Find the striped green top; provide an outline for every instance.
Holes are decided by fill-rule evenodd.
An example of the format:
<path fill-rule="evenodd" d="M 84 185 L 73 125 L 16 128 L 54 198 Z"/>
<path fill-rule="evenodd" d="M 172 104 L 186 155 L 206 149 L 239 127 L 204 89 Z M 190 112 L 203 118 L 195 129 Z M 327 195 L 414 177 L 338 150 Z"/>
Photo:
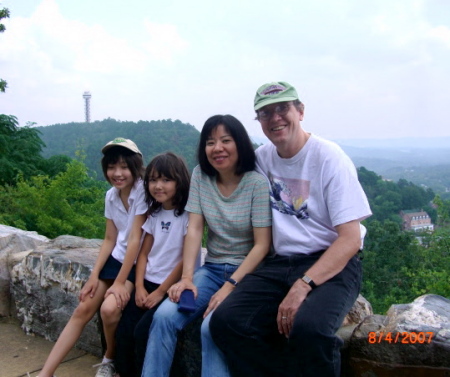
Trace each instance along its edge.
<path fill-rule="evenodd" d="M 218 263 L 226 263 L 237 265 L 241 263 L 254 245 L 253 227 L 266 227 L 271 226 L 272 221 L 269 196 L 269 188 L 266 179 L 260 174 L 255 171 L 246 172 L 235 190 L 230 197 L 223 196 L 218 189 L 216 182 L 216 177 L 211 177 L 202 172 L 199 165 L 194 170 L 192 176 L 188 202 L 185 209 L 189 212 L 203 215 L 208 225 L 207 250 L 205 262 Z"/>

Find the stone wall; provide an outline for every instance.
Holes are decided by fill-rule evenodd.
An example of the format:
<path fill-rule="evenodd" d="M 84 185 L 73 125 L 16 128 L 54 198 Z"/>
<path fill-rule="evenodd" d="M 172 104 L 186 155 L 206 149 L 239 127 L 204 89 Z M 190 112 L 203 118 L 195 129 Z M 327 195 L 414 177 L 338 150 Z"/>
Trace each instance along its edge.
<path fill-rule="evenodd" d="M 90 240 L 64 235 L 51 241 L 32 232 L 26 232 L 0 225 L 0 316 L 16 316 L 27 333 L 34 333 L 55 341 L 78 303 L 78 292 L 88 277 L 97 256 L 101 240 Z M 440 296 L 426 295 L 407 305 L 393 305 L 386 316 L 373 315 L 370 304 L 361 295 L 358 299 L 338 333 L 344 339 L 343 356 L 343 376 L 351 377 L 362 376 L 450 376 L 450 301 Z M 199 327 L 202 320 L 196 320 L 180 335 L 171 377 L 185 376 L 189 377 L 200 376 L 200 340 Z M 98 318 L 94 316 L 76 346 L 98 356 L 102 355 L 101 329 Z"/>

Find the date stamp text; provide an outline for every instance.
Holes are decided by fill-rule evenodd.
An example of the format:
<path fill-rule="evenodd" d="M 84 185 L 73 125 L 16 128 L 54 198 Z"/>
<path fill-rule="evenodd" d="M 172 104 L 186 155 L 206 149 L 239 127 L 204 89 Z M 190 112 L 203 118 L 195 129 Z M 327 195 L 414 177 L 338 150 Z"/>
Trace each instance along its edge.
<path fill-rule="evenodd" d="M 391 344 L 391 343 L 410 344 L 417 344 L 431 343 L 433 338 L 434 334 L 433 332 L 384 332 L 368 332 L 368 343 L 373 344 L 385 342 Z"/>

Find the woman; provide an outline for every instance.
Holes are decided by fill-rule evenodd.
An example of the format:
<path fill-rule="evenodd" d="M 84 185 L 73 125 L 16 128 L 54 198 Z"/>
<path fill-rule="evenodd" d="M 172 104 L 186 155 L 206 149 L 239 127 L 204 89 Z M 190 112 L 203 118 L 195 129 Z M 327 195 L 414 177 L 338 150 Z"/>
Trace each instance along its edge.
<path fill-rule="evenodd" d="M 230 115 L 215 115 L 207 120 L 202 130 L 198 150 L 199 165 L 194 170 L 186 209 L 189 213 L 189 224 L 183 247 L 183 271 L 181 280 L 168 290 L 169 298 L 164 301 L 154 315 L 144 363 L 143 376 L 169 376 L 178 334 L 186 325 L 203 314 L 205 319 L 228 295 L 245 275 L 255 269 L 269 251 L 271 240 L 271 215 L 267 182 L 259 173 L 255 172 L 255 155 L 252 144 L 244 127 L 236 118 Z M 217 356 L 214 345 L 203 348 L 202 374 L 206 376 L 217 375 L 216 370 L 208 371 Z M 193 290 L 195 299 L 195 311 L 188 313 L 177 311 L 181 293 L 185 290 Z M 197 258 L 202 239 L 205 221 L 208 225 L 207 250 L 205 264 L 194 273 Z M 202 325 L 202 332 L 208 332 L 209 316 Z"/>

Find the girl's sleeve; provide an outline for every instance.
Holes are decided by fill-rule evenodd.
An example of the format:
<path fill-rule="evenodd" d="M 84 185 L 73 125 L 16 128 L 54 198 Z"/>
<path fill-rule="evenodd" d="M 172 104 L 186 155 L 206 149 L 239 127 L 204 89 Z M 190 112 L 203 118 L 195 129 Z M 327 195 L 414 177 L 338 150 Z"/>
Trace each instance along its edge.
<path fill-rule="evenodd" d="M 108 190 L 105 195 L 105 209 L 104 214 L 105 218 L 110 219 L 112 219 L 111 206 L 110 204 L 111 190 Z"/>

